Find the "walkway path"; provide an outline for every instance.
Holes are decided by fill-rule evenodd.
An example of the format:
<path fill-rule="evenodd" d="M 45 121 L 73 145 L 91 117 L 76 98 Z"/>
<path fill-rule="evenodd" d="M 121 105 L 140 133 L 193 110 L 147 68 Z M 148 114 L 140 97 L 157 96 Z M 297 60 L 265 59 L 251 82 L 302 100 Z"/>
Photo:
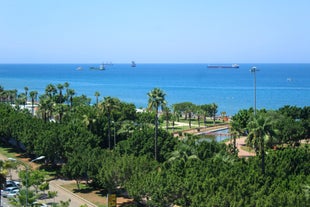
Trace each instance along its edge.
<path fill-rule="evenodd" d="M 241 157 L 246 157 L 255 156 L 255 153 L 246 151 L 241 148 L 242 146 L 246 146 L 245 139 L 246 141 L 246 137 L 243 137 L 236 139 L 236 146 L 238 150 L 238 156 Z M 227 145 L 231 143 L 231 141 L 228 141 L 224 143 L 227 144 Z"/>

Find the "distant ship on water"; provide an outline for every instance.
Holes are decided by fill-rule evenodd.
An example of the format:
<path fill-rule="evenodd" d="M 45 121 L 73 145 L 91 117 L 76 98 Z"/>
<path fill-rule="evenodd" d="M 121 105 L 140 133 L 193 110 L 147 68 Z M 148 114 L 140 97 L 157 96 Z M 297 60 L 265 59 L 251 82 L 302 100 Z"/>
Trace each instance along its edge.
<path fill-rule="evenodd" d="M 239 65 L 237 64 L 233 64 L 231 65 L 209 65 L 206 67 L 211 68 L 239 68 Z"/>
<path fill-rule="evenodd" d="M 95 70 L 105 70 L 104 64 L 102 64 L 98 67 L 90 67 L 90 69 Z"/>
<path fill-rule="evenodd" d="M 131 67 L 136 67 L 136 64 L 133 60 L 131 63 Z"/>

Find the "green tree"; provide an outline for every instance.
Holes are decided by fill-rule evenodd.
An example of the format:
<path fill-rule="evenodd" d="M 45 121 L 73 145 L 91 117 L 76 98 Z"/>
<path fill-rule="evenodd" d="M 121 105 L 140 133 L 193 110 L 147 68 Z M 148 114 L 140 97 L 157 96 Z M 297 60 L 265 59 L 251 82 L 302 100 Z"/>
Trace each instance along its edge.
<path fill-rule="evenodd" d="M 204 112 L 200 105 L 196 105 L 195 108 L 195 113 L 197 116 L 198 128 L 200 128 L 201 117 L 203 116 Z"/>
<path fill-rule="evenodd" d="M 37 91 L 30 91 L 31 105 L 32 103 L 31 109 L 32 107 L 32 114 L 34 117 L 34 102 L 36 101 L 38 93 Z"/>
<path fill-rule="evenodd" d="M 166 129 L 168 132 L 169 125 L 169 121 L 171 118 L 171 114 L 170 110 L 168 106 L 163 106 L 163 111 L 162 118 L 165 119 L 166 123 Z"/>
<path fill-rule="evenodd" d="M 168 162 L 172 162 L 176 160 L 179 161 L 180 161 L 185 164 L 187 160 L 192 159 L 199 159 L 198 156 L 194 140 L 190 139 L 192 138 L 186 139 L 186 138 L 180 141 L 179 141 L 175 151 L 171 152 L 171 155 L 169 159 L 168 158 Z"/>
<path fill-rule="evenodd" d="M 10 166 L 10 162 L 6 162 L 2 160 L 0 160 L 0 190 L 2 191 L 4 189 L 6 182 L 6 177 L 8 173 L 8 168 L 12 167 Z M 1 191 L 0 193 L 0 204 L 1 202 Z"/>
<path fill-rule="evenodd" d="M 56 86 L 52 84 L 48 84 L 45 89 L 45 94 L 47 94 L 53 101 L 55 100 L 53 100 L 55 95 L 56 95 L 57 91 L 56 87 L 54 87 Z"/>
<path fill-rule="evenodd" d="M 23 189 L 20 190 L 17 197 L 14 197 L 10 199 L 10 204 L 16 207 L 25 207 L 27 202 L 29 207 L 30 204 L 30 206 L 36 201 L 38 197 L 33 190 L 28 190 L 23 188 Z"/>
<path fill-rule="evenodd" d="M 117 109 L 119 109 L 120 103 L 119 99 L 110 97 L 105 97 L 103 102 L 100 103 L 100 108 L 102 111 L 102 112 L 106 114 L 108 119 L 108 146 L 110 150 L 111 148 L 111 123 L 114 111 Z"/>
<path fill-rule="evenodd" d="M 28 92 L 29 88 L 26 86 L 24 87 L 25 95 L 25 100 L 26 100 L 24 105 L 24 109 L 27 102 L 28 96 Z"/>
<path fill-rule="evenodd" d="M 96 99 L 96 106 L 98 106 L 98 99 L 100 95 L 100 92 L 96 91 L 94 95 L 95 95 Z"/>
<path fill-rule="evenodd" d="M 73 97 L 75 94 L 75 90 L 73 89 L 68 89 L 67 92 L 68 99 L 70 103 L 70 109 L 72 109 L 73 105 Z"/>
<path fill-rule="evenodd" d="M 215 124 L 216 115 L 218 111 L 218 105 L 214 103 L 212 103 L 210 107 L 210 114 L 212 115 L 214 124 Z"/>
<path fill-rule="evenodd" d="M 164 107 L 162 106 L 166 105 L 165 95 L 166 95 L 162 90 L 158 88 L 155 88 L 152 90 L 147 94 L 149 98 L 148 101 L 148 110 L 155 110 L 155 126 L 154 151 L 154 157 L 156 161 L 157 159 L 157 152 L 158 126 L 158 117 L 159 107 Z"/>
<path fill-rule="evenodd" d="M 37 154 L 43 154 L 46 156 L 46 160 L 50 162 L 51 164 L 56 165 L 59 160 L 63 159 L 66 152 L 65 153 L 64 147 L 66 143 L 64 132 L 65 132 L 64 126 L 59 125 L 55 123 L 49 122 L 47 123 L 46 123 L 38 133 L 34 141 L 34 152 Z"/>
<path fill-rule="evenodd" d="M 42 115 L 41 115 L 44 121 L 47 122 L 47 120 L 49 120 L 52 116 L 53 109 L 53 105 L 54 103 L 52 99 L 49 95 L 45 94 L 44 94 L 39 97 L 39 110 L 41 111 Z"/>
<path fill-rule="evenodd" d="M 25 187 L 27 183 L 28 188 L 29 187 L 33 187 L 35 189 L 35 193 L 38 193 L 41 185 L 45 183 L 46 181 L 47 176 L 47 172 L 46 172 L 42 170 L 35 170 L 27 169 L 29 170 L 25 170 L 19 171 L 19 177 L 20 177 Z"/>
<path fill-rule="evenodd" d="M 87 179 L 88 167 L 88 152 L 92 150 L 93 149 L 87 148 L 83 148 L 78 151 L 76 150 L 69 154 L 67 156 L 68 159 L 65 165 L 61 169 L 63 174 L 68 177 L 68 178 L 73 179 L 76 181 L 77 189 L 80 190 L 80 184 L 83 179 Z M 82 150 L 84 151 L 79 151 Z"/>
<path fill-rule="evenodd" d="M 59 83 L 58 85 L 57 83 L 57 89 L 59 90 L 59 94 L 57 99 L 57 103 L 62 104 L 64 101 L 63 93 L 62 92 L 64 88 L 64 85 Z"/>
<path fill-rule="evenodd" d="M 247 139 L 247 143 L 254 147 L 257 155 L 258 153 L 261 157 L 261 162 L 262 174 L 265 174 L 265 145 L 269 140 L 270 139 L 275 135 L 275 131 L 273 128 L 272 121 L 271 117 L 263 113 L 260 113 L 251 120 L 248 125 L 249 134 Z"/>
<path fill-rule="evenodd" d="M 249 110 L 244 109 L 239 111 L 238 112 L 238 113 L 233 116 L 231 120 L 233 120 L 232 121 L 231 125 L 234 130 L 238 131 L 241 135 L 245 135 L 247 132 L 247 125 L 250 121 L 253 115 L 253 109 L 249 109 Z"/>

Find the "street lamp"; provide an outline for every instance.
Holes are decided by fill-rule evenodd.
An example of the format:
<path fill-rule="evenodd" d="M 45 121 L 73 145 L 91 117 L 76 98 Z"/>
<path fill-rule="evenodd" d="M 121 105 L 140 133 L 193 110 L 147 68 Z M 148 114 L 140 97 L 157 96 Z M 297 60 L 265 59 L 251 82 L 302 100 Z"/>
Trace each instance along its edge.
<path fill-rule="evenodd" d="M 20 163 L 21 164 L 25 167 L 26 171 L 26 207 L 28 207 L 28 178 L 29 170 L 29 166 L 23 162 L 20 161 L 14 158 L 8 158 L 8 160 Z M 33 162 L 44 159 L 45 157 L 46 156 L 42 156 L 38 157 L 30 161 L 31 162 Z"/>
<path fill-rule="evenodd" d="M 256 116 L 256 72 L 259 71 L 255 66 L 250 69 L 250 70 L 254 75 L 254 116 Z"/>

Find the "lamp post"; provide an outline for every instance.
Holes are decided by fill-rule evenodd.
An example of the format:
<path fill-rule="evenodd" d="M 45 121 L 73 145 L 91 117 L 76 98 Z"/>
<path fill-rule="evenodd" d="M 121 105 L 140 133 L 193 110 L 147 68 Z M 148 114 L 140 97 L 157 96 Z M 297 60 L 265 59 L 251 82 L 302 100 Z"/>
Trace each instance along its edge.
<path fill-rule="evenodd" d="M 26 207 L 28 207 L 28 182 L 29 170 L 29 166 L 23 162 L 20 161 L 14 158 L 8 158 L 8 160 L 20 163 L 21 164 L 25 167 L 26 171 L 26 200 L 25 204 L 26 202 Z M 46 156 L 42 156 L 38 157 L 30 161 L 31 162 L 33 162 L 44 159 L 45 157 Z"/>
<path fill-rule="evenodd" d="M 259 71 L 254 65 L 250 70 L 254 75 L 254 116 L 256 116 L 256 72 Z"/>

